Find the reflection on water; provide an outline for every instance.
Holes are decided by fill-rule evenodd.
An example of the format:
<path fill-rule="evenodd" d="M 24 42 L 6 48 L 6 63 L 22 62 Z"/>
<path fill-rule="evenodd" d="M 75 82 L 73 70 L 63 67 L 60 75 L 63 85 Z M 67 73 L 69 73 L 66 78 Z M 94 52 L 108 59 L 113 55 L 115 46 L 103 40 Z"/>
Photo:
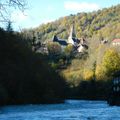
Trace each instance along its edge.
<path fill-rule="evenodd" d="M 113 107 L 108 106 L 106 102 L 104 101 L 94 101 L 76 100 L 65 100 L 67 101 L 63 104 L 59 104 L 41 105 L 33 105 L 15 106 L 10 106 L 4 107 L 0 109 L 0 120 L 120 120 L 120 107 L 115 106 Z"/>

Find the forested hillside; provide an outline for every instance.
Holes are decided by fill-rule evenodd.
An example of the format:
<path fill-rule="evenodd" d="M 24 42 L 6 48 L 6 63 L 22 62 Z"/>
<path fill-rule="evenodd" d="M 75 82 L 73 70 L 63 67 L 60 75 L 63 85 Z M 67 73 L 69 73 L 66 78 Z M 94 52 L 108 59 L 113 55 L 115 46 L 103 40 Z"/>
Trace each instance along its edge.
<path fill-rule="evenodd" d="M 35 36 L 37 41 L 38 40 L 43 41 L 48 40 L 52 38 L 54 34 L 56 34 L 61 38 L 68 38 L 70 26 L 74 23 L 76 34 L 76 35 L 78 38 L 82 36 L 89 38 L 90 36 L 90 38 L 97 34 L 97 39 L 101 39 L 101 37 L 110 41 L 111 40 L 114 38 L 119 38 L 120 36 L 119 29 L 120 23 L 119 25 L 120 19 L 119 21 L 120 13 L 120 5 L 119 5 L 108 8 L 104 8 L 104 9 L 89 13 L 79 13 L 76 15 L 72 15 L 63 17 L 53 22 L 46 24 L 41 25 L 38 27 L 34 29 L 25 30 L 24 33 L 26 30 L 26 35 L 27 33 L 32 36 L 31 37 Z"/>
<path fill-rule="evenodd" d="M 78 55 L 77 57 L 73 57 L 70 52 L 70 46 L 66 48 L 65 53 L 67 50 L 68 54 L 64 53 L 58 57 L 56 58 L 54 57 L 50 59 L 48 58 L 49 63 L 50 63 L 53 68 L 59 70 L 59 72 L 66 80 L 69 84 L 71 91 L 69 92 L 70 96 L 78 96 L 80 97 L 93 99 L 97 98 L 101 98 L 105 99 L 109 93 L 111 86 L 111 81 L 113 73 L 120 70 L 119 63 L 120 65 L 120 59 L 119 46 L 114 48 L 111 44 L 112 40 L 116 38 L 120 38 L 120 5 L 116 5 L 118 6 L 113 6 L 110 8 L 104 8 L 104 9 L 89 13 L 79 13 L 76 15 L 72 15 L 63 17 L 53 22 L 46 24 L 40 25 L 39 27 L 32 29 L 27 30 L 23 30 L 25 36 L 35 40 L 36 42 L 41 41 L 41 42 L 48 41 L 52 40 L 53 35 L 57 34 L 58 37 L 61 38 L 67 39 L 69 34 L 70 26 L 74 24 L 77 39 L 83 37 L 87 40 L 89 48 L 87 52 L 83 55 Z M 61 63 L 65 65 L 65 61 L 67 56 L 67 63 L 65 68 L 63 69 L 59 69 L 61 64 Z M 102 42 L 106 40 L 105 44 Z M 96 91 L 95 93 L 93 92 Z"/>

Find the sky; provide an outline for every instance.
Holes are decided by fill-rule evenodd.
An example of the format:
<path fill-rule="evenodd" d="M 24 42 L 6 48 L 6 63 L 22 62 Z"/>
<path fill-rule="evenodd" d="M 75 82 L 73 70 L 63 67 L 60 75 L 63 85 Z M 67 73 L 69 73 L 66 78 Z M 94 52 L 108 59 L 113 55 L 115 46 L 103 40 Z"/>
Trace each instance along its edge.
<path fill-rule="evenodd" d="M 41 24 L 45 24 L 52 21 L 59 19 L 61 17 L 67 16 L 71 14 L 76 14 L 82 12 L 90 12 L 98 10 L 103 8 L 107 8 L 112 6 L 115 5 L 120 4 L 120 0 L 27 0 L 27 9 L 26 9 L 23 14 L 22 12 L 17 10 L 13 12 L 12 11 L 11 18 L 13 22 L 13 28 L 16 30 L 20 30 L 26 28 L 32 28 L 40 26 Z"/>

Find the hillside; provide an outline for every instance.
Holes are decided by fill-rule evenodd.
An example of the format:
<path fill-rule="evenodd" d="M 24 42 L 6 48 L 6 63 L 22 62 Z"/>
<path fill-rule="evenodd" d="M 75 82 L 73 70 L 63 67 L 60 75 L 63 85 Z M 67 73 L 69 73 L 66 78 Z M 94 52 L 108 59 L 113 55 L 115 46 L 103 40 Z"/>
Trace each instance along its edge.
<path fill-rule="evenodd" d="M 48 62 L 52 67 L 57 70 L 61 67 L 59 66 L 65 65 L 67 59 L 67 65 L 64 69 L 60 69 L 59 71 L 60 75 L 64 76 L 64 77 L 68 83 L 71 90 L 68 92 L 69 96 L 75 96 L 86 99 L 86 98 L 91 99 L 106 99 L 106 98 L 110 91 L 110 86 L 113 73 L 120 70 L 119 64 L 120 64 L 120 51 L 119 47 L 114 48 L 116 47 L 111 46 L 111 41 L 116 38 L 120 38 L 120 31 L 119 33 L 120 27 L 120 5 L 116 5 L 118 6 L 113 6 L 110 8 L 104 8 L 104 9 L 89 13 L 79 13 L 76 15 L 72 15 L 63 17 L 53 22 L 46 24 L 41 25 L 38 27 L 33 29 L 25 30 L 23 31 L 26 36 L 32 40 L 36 41 L 36 42 L 40 41 L 41 42 L 49 40 L 50 40 L 56 33 L 59 38 L 67 39 L 68 38 L 70 26 L 74 23 L 75 30 L 76 34 L 76 37 L 80 38 L 83 37 L 88 41 L 89 47 L 87 54 L 80 56 L 76 58 L 69 54 L 70 55 L 62 54 L 57 57 L 57 58 L 52 56 L 52 57 L 48 55 Z M 108 41 L 105 45 L 100 43 L 104 40 Z M 69 48 L 67 48 L 68 50 L 69 52 Z M 93 92 L 96 91 L 95 93 Z"/>
<path fill-rule="evenodd" d="M 98 39 L 102 39 L 100 38 L 102 37 L 106 39 L 111 40 L 114 38 L 118 38 L 120 37 L 120 33 L 118 33 L 120 26 L 120 9 L 120 5 L 119 5 L 109 8 L 105 8 L 101 10 L 95 11 L 97 12 L 85 13 L 79 13 L 76 15 L 72 15 L 63 17 L 53 22 L 46 24 L 41 25 L 38 27 L 33 29 L 25 30 L 24 31 L 32 37 L 34 36 L 36 39 L 37 40 L 43 41 L 48 40 L 52 38 L 54 34 L 56 34 L 61 38 L 68 38 L 69 30 L 71 25 L 74 23 L 76 34 L 76 35 L 78 38 L 82 36 L 89 38 L 90 38 L 97 34 L 98 35 Z"/>

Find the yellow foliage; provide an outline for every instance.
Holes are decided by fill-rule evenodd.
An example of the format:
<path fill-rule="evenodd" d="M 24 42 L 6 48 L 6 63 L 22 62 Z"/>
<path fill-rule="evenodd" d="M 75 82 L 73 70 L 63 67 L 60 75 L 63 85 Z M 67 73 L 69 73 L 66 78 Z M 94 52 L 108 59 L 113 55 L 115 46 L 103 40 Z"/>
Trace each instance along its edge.
<path fill-rule="evenodd" d="M 71 70 L 66 69 L 68 70 L 64 70 L 61 72 L 62 76 L 64 76 L 67 82 L 72 85 L 74 86 L 78 86 L 80 82 L 80 81 L 82 78 L 82 71 L 80 70 L 73 71 Z"/>
<path fill-rule="evenodd" d="M 65 51 L 64 49 L 65 54 L 69 56 L 72 52 L 73 50 L 73 45 L 68 45 L 67 47 L 66 45 Z"/>
<path fill-rule="evenodd" d="M 94 76 L 93 70 L 89 69 L 85 69 L 83 75 L 83 76 L 85 80 L 89 80 L 93 79 L 93 74 Z"/>
<path fill-rule="evenodd" d="M 97 65 L 95 74 L 96 76 L 96 80 L 103 80 L 105 76 L 104 71 L 102 65 Z"/>
<path fill-rule="evenodd" d="M 116 71 L 120 70 L 120 57 L 118 53 L 115 49 L 108 49 L 105 54 L 103 58 L 102 65 L 105 69 L 106 74 L 110 75 Z"/>

